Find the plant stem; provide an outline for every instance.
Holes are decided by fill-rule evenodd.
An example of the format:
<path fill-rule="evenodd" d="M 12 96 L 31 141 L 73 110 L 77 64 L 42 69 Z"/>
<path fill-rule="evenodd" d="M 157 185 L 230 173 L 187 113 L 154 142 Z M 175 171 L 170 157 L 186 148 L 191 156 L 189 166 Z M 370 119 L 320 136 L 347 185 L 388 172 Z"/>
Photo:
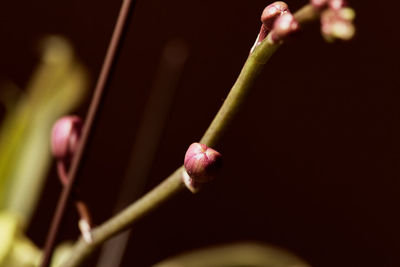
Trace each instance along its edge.
<path fill-rule="evenodd" d="M 113 68 L 117 62 L 118 56 L 120 52 L 128 26 L 129 19 L 136 2 L 135 0 L 124 0 L 121 6 L 117 21 L 115 26 L 113 32 L 101 70 L 100 74 L 98 78 L 90 106 L 83 127 L 82 132 L 77 149 L 73 157 L 71 165 L 68 171 L 68 182 L 66 186 L 64 186 L 58 202 L 56 210 L 52 220 L 49 232 L 46 239 L 42 261 L 40 267 L 49 267 L 50 261 L 61 223 L 65 213 L 66 208 L 72 193 L 78 170 L 81 164 L 85 147 L 94 124 L 99 106 L 102 100 L 104 91 L 110 80 Z"/>
<path fill-rule="evenodd" d="M 273 44 L 267 41 L 265 41 L 258 46 L 248 58 L 240 74 L 220 109 L 200 141 L 200 143 L 205 144 L 210 147 L 214 147 L 219 141 L 228 127 L 235 117 L 236 113 L 240 110 L 242 104 L 245 100 L 248 93 L 253 85 L 254 82 L 265 64 L 277 49 L 281 43 Z M 318 18 L 319 14 L 311 5 L 306 5 L 294 14 L 295 19 L 301 24 L 305 24 Z M 269 37 L 264 39 L 269 40 Z"/>
<path fill-rule="evenodd" d="M 185 187 L 181 180 L 181 175 L 184 167 L 180 167 L 159 185 L 115 216 L 111 218 L 101 225 L 95 228 L 92 233 L 93 242 L 87 243 L 81 238 L 77 243 L 73 249 L 70 259 L 62 266 L 78 266 L 95 248 L 114 235 L 122 231 L 142 217 L 159 206 L 164 202 L 183 190 Z"/>
<path fill-rule="evenodd" d="M 151 211 L 155 209 L 179 192 L 183 190 L 185 187 L 182 181 L 183 166 L 181 166 L 165 180 L 151 191 L 119 213 L 93 230 L 93 242 L 89 243 L 85 242 L 82 238 L 76 243 L 70 257 L 62 266 L 65 267 L 76 267 L 98 246 L 108 239 L 122 231 Z M 269 41 L 269 37 L 265 39 L 253 52 L 248 58 L 237 80 L 233 86 L 228 96 L 204 135 L 200 142 L 211 147 L 216 145 L 232 121 L 242 105 L 257 76 L 261 72 L 262 68 L 268 60 L 281 44 L 281 43 L 274 44 Z M 318 17 L 317 12 L 310 5 L 306 5 L 295 14 L 296 19 L 302 24 Z"/>
<path fill-rule="evenodd" d="M 258 46 L 248 58 L 244 65 L 240 74 L 220 109 L 200 141 L 200 143 L 204 144 L 210 147 L 214 147 L 219 141 L 239 111 L 255 81 L 265 64 L 280 45 L 281 44 L 273 44 L 267 41 L 265 41 Z"/>

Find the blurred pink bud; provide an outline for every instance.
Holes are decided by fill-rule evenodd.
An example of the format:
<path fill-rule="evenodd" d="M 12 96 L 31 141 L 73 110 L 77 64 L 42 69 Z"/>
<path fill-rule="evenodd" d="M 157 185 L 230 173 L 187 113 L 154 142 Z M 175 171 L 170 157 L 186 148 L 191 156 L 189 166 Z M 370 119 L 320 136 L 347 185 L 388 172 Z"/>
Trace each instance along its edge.
<path fill-rule="evenodd" d="M 192 143 L 189 147 L 186 153 L 184 161 L 184 166 L 188 175 L 194 182 L 199 183 L 205 183 L 213 180 L 215 176 L 219 170 L 221 166 L 221 162 L 222 158 L 221 154 L 213 149 L 206 146 L 206 145 L 198 143 Z"/>
<path fill-rule="evenodd" d="M 57 120 L 53 126 L 51 136 L 51 145 L 53 156 L 59 159 L 69 159 L 73 155 L 76 150 L 81 131 L 82 121 L 79 117 L 75 116 L 66 116 Z"/>
<path fill-rule="evenodd" d="M 344 0 L 311 0 L 311 5 L 315 7 L 317 9 L 322 9 L 328 6 L 331 9 L 337 10 L 345 6 L 346 5 L 346 1 Z"/>
<path fill-rule="evenodd" d="M 329 3 L 330 8 L 336 10 L 338 10 L 344 7 L 345 5 L 345 1 L 343 0 L 330 0 Z"/>
<path fill-rule="evenodd" d="M 332 9 L 328 9 L 324 11 L 321 15 L 321 31 L 325 39 L 329 41 L 333 41 L 335 39 L 349 40 L 354 36 L 355 32 L 355 28 L 353 24 L 353 21 L 355 17 L 355 13 L 353 9 L 347 7 L 345 8 L 341 8 L 337 10 Z"/>
<path fill-rule="evenodd" d="M 329 0 L 312 0 L 310 1 L 312 6 L 317 9 L 321 9 L 325 7 L 327 5 L 328 5 Z"/>
<path fill-rule="evenodd" d="M 272 32 L 271 37 L 271 41 L 274 43 L 281 41 L 287 37 L 289 35 L 297 31 L 299 27 L 299 25 L 292 14 L 288 12 L 281 16 L 275 21 Z"/>

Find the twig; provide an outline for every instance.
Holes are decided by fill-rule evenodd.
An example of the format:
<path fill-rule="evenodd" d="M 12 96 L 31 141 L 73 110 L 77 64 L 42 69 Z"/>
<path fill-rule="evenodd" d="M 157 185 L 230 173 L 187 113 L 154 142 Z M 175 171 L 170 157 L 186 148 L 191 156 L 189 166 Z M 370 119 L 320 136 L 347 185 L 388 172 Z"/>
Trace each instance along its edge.
<path fill-rule="evenodd" d="M 136 1 L 132 0 L 124 0 L 121 7 L 106 55 L 96 86 L 90 107 L 82 131 L 82 133 L 76 153 L 74 155 L 69 171 L 68 185 L 64 187 L 58 202 L 57 208 L 48 234 L 44 250 L 44 255 L 42 260 L 41 267 L 48 267 L 61 222 L 63 218 L 69 199 L 71 195 L 77 172 L 80 166 L 82 157 L 92 126 L 94 122 L 99 105 L 101 101 L 104 89 L 109 81 L 113 67 L 116 63 L 119 52 L 122 44 L 129 20 L 129 16 L 133 8 Z"/>
<path fill-rule="evenodd" d="M 85 242 L 82 238 L 74 245 L 70 258 L 61 266 L 65 267 L 75 267 L 82 263 L 89 254 L 105 241 L 111 237 L 122 231 L 151 211 L 155 209 L 185 188 L 182 181 L 183 165 L 160 184 L 141 198 L 116 215 L 93 230 L 93 242 L 89 243 Z M 273 43 L 267 38 L 257 46 L 248 58 L 239 76 L 219 111 L 207 130 L 200 142 L 208 146 L 212 147 L 216 145 L 238 112 L 255 80 L 268 60 L 281 44 L 281 42 Z M 294 14 L 300 24 L 303 24 L 313 19 L 319 17 L 317 11 L 309 5 L 307 5 Z"/>
<path fill-rule="evenodd" d="M 92 221 L 90 213 L 86 203 L 82 200 L 77 197 L 77 193 L 75 191 L 75 196 L 73 197 L 75 200 L 75 206 L 80 218 L 79 223 L 79 227 L 81 231 L 84 236 L 91 236 L 90 230 L 91 232 Z M 59 179 L 63 186 L 64 187 L 65 187 L 69 184 L 67 173 L 65 169 L 65 162 L 62 160 L 58 160 L 57 165 L 57 170 Z M 81 225 L 85 225 L 82 228 Z"/>

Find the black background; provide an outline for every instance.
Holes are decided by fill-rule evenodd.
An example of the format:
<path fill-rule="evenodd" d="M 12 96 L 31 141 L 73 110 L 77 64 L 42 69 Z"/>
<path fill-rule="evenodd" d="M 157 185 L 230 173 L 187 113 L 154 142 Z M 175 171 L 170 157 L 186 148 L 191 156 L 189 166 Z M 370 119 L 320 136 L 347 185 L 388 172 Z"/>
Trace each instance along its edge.
<path fill-rule="evenodd" d="M 315 266 L 400 266 L 399 252 L 400 154 L 400 94 L 398 18 L 398 4 L 394 1 L 351 1 L 357 13 L 357 35 L 352 42 L 328 44 L 320 36 L 318 24 L 311 25 L 277 52 L 262 73 L 250 95 L 247 104 L 222 142 L 216 147 L 224 156 L 225 165 L 221 177 L 196 196 L 188 193 L 181 195 L 135 225 L 135 229 L 122 266 L 148 266 L 181 251 L 220 243 L 243 240 L 258 240 L 284 247 L 298 254 Z M 190 54 L 177 89 L 176 95 L 147 185 L 149 190 L 181 164 L 187 146 L 200 138 L 237 76 L 257 35 L 260 25 L 259 16 L 267 1 L 182 1 L 138 0 L 132 19 L 127 38 L 92 136 L 79 177 L 79 186 L 90 206 L 97 225 L 110 217 L 130 151 L 165 43 L 178 37 L 187 44 Z M 91 91 L 100 69 L 121 1 L 1 1 L 0 6 L 0 75 L 23 88 L 39 57 L 35 48 L 41 37 L 54 33 L 64 35 L 72 41 L 80 57 L 90 71 L 92 79 Z M 42 247 L 61 188 L 52 169 L 37 212 L 27 234 Z M 64 240 L 77 238 L 76 216 L 73 208 L 68 211 L 60 238 Z M 287 1 L 293 12 L 307 1 Z M 90 98 L 76 112 L 84 117 Z"/>

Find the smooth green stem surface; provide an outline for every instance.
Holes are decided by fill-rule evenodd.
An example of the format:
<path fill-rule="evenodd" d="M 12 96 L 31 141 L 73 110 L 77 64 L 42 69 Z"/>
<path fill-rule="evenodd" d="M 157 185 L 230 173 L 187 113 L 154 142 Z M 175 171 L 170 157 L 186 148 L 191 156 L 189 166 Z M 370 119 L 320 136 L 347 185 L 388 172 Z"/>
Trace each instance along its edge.
<path fill-rule="evenodd" d="M 62 264 L 62 267 L 78 267 L 91 252 L 104 242 L 113 236 L 124 230 L 146 214 L 155 209 L 179 192 L 186 188 L 182 180 L 183 166 L 181 166 L 165 180 L 151 191 L 119 213 L 93 230 L 93 243 L 87 243 L 81 237 L 74 246 L 70 258 Z M 238 112 L 255 80 L 268 60 L 281 44 L 276 44 L 270 43 L 268 36 L 253 52 L 248 58 L 238 78 L 220 109 L 204 135 L 200 142 L 211 147 L 216 145 Z M 316 19 L 318 15 L 310 5 L 307 5 L 294 14 L 300 24 Z"/>
<path fill-rule="evenodd" d="M 219 141 L 239 111 L 255 81 L 265 64 L 280 45 L 281 44 L 273 44 L 265 40 L 253 52 L 248 58 L 244 65 L 240 74 L 220 109 L 204 135 L 200 141 L 200 143 L 205 144 L 210 147 L 214 147 Z"/>
<path fill-rule="evenodd" d="M 186 187 L 182 182 L 182 175 L 183 167 L 180 167 L 164 181 L 152 190 L 122 211 L 99 226 L 92 231 L 93 243 L 86 243 L 82 238 L 78 241 L 72 251 L 71 256 L 62 266 L 79 266 L 86 257 L 97 247 L 111 237 L 121 232 L 148 213 L 156 208 L 164 202 L 169 199 Z"/>
<path fill-rule="evenodd" d="M 204 135 L 200 141 L 200 143 L 205 144 L 210 147 L 214 147 L 219 141 L 233 120 L 235 116 L 240 110 L 242 103 L 244 103 L 247 95 L 264 66 L 269 59 L 279 47 L 282 43 L 272 44 L 267 36 L 266 40 L 259 45 L 248 58 L 239 76 L 230 91 L 226 99 Z M 319 13 L 310 5 L 306 5 L 294 14 L 295 19 L 301 24 L 305 24 L 318 18 Z"/>

